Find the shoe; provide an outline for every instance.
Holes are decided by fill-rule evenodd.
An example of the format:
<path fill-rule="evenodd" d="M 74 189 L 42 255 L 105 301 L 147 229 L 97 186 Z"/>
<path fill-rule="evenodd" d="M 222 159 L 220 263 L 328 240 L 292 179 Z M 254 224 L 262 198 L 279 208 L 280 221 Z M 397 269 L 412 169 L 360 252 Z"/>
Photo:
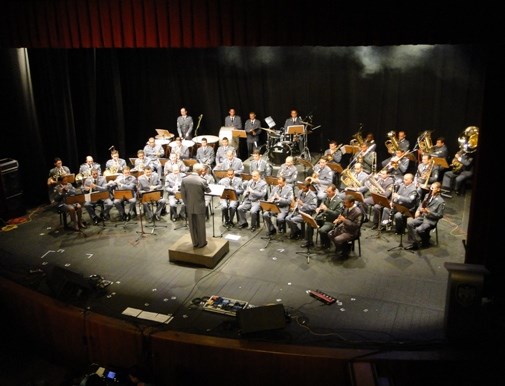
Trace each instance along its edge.
<path fill-rule="evenodd" d="M 156 221 L 161 221 L 161 217 L 158 215 L 153 216 L 155 217 Z"/>
<path fill-rule="evenodd" d="M 374 224 L 371 228 L 373 230 L 379 229 L 378 228 L 378 224 Z"/>
<path fill-rule="evenodd" d="M 414 243 L 410 245 L 405 247 L 404 249 L 407 250 L 417 250 L 419 249 L 419 245 L 416 243 Z"/>
<path fill-rule="evenodd" d="M 304 248 L 308 247 L 312 247 L 314 246 L 313 242 L 307 242 L 307 241 L 303 243 L 302 242 L 301 247 Z"/>
<path fill-rule="evenodd" d="M 149 222 L 147 223 L 152 223 L 153 221 L 153 217 L 149 217 L 147 221 Z"/>
<path fill-rule="evenodd" d="M 252 226 L 250 230 L 252 231 L 250 232 L 253 232 L 257 230 L 256 226 Z"/>
<path fill-rule="evenodd" d="M 423 241 L 421 244 L 422 248 L 427 248 L 431 246 L 430 242 L 428 241 Z"/>
<path fill-rule="evenodd" d="M 94 217 L 93 219 L 93 223 L 94 225 L 98 225 L 100 221 L 101 220 L 97 217 Z"/>
<path fill-rule="evenodd" d="M 385 231 L 386 229 L 386 227 L 382 225 L 379 227 L 380 232 L 381 231 Z"/>
<path fill-rule="evenodd" d="M 124 221 L 130 221 L 131 219 L 131 215 L 129 214 L 126 215 L 126 220 Z"/>
<path fill-rule="evenodd" d="M 289 236 L 289 239 L 300 239 L 301 237 L 301 232 L 297 232 L 295 233 L 291 232 Z"/>
<path fill-rule="evenodd" d="M 274 229 L 272 230 L 267 232 L 267 236 L 271 236 L 276 234 L 276 230 Z"/>
<path fill-rule="evenodd" d="M 391 221 L 389 220 L 383 220 L 381 223 L 382 225 L 386 227 L 387 226 L 391 224 Z"/>
<path fill-rule="evenodd" d="M 205 247 L 208 243 L 206 241 L 203 245 L 199 246 L 195 246 L 195 248 L 201 248 Z"/>
<path fill-rule="evenodd" d="M 369 222 L 368 216 L 365 216 L 362 222 L 364 223 Z"/>
<path fill-rule="evenodd" d="M 246 222 L 247 223 L 239 224 L 238 227 L 239 229 L 243 229 L 248 227 L 248 223 Z"/>

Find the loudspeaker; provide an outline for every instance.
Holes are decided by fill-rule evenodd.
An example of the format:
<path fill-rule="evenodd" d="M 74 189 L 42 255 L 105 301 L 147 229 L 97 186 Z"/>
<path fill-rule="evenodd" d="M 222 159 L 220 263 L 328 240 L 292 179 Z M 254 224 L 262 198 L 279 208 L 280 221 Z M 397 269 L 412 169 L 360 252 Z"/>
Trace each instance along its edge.
<path fill-rule="evenodd" d="M 86 300 L 93 290 L 92 285 L 89 279 L 85 279 L 82 274 L 74 272 L 65 268 L 54 266 L 47 279 L 47 284 L 53 295 L 60 300 L 69 301 L 81 301 Z"/>
<path fill-rule="evenodd" d="M 19 170 L 19 165 L 17 161 L 9 158 L 0 159 L 0 217 L 8 219 L 19 217 L 27 213 L 23 200 L 23 192 L 20 179 Z"/>
<path fill-rule="evenodd" d="M 243 334 L 247 334 L 261 331 L 281 329 L 286 326 L 286 317 L 284 308 L 282 304 L 277 304 L 273 305 L 269 305 L 238 310 L 236 315 L 238 320 L 240 332 Z"/>

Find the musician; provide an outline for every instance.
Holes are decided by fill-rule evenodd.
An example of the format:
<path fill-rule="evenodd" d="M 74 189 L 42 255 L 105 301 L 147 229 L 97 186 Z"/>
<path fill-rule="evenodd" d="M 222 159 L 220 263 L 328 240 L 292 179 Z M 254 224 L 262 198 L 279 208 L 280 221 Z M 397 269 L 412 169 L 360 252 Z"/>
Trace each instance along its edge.
<path fill-rule="evenodd" d="M 242 229 L 248 227 L 246 216 L 246 212 L 250 212 L 251 220 L 251 231 L 255 231 L 260 225 L 259 221 L 260 201 L 264 199 L 267 194 L 268 185 L 265 180 L 262 179 L 258 171 L 251 172 L 251 179 L 245 182 L 243 187 L 244 191 L 242 197 L 242 203 L 240 203 L 237 210 L 238 216 L 238 227 Z"/>
<path fill-rule="evenodd" d="M 406 132 L 403 130 L 399 131 L 398 132 L 397 142 L 398 144 L 398 148 L 404 151 L 405 152 L 409 151 L 410 147 L 410 143 L 406 136 Z M 390 162 L 392 157 L 389 157 L 382 162 L 382 167 L 384 167 Z"/>
<path fill-rule="evenodd" d="M 208 146 L 206 138 L 202 138 L 201 141 L 201 146 L 197 149 L 196 156 L 197 162 L 202 164 L 211 166 L 214 162 L 215 158 L 214 150 L 212 146 Z"/>
<path fill-rule="evenodd" d="M 285 160 L 285 164 L 284 162 L 279 169 L 277 176 L 277 177 L 281 176 L 285 178 L 287 184 L 292 185 L 292 186 L 296 183 L 298 170 L 297 169 L 295 165 L 294 167 L 294 159 L 292 156 L 288 156 Z"/>
<path fill-rule="evenodd" d="M 444 189 L 449 191 L 454 190 L 458 196 L 462 196 L 464 193 L 464 184 L 466 180 L 470 179 L 473 175 L 473 166 L 474 160 L 472 154 L 460 151 L 454 157 L 456 161 L 455 163 L 454 159 L 451 165 L 452 169 L 446 172 L 443 177 L 443 182 L 442 184 Z"/>
<path fill-rule="evenodd" d="M 362 211 L 356 203 L 354 196 L 349 195 L 344 198 L 343 205 L 344 208 L 341 214 L 333 221 L 334 227 L 329 233 L 328 236 L 335 246 L 336 248 L 336 257 L 347 258 L 350 251 L 349 241 L 356 239 L 359 235 L 363 216 Z"/>
<path fill-rule="evenodd" d="M 247 135 L 247 140 L 246 138 L 248 152 L 248 156 L 253 153 L 254 150 L 259 148 L 259 143 L 261 130 L 261 126 L 260 122 L 256 117 L 255 112 L 251 111 L 249 114 L 249 118 L 250 119 L 246 120 L 244 128 Z"/>
<path fill-rule="evenodd" d="M 243 182 L 239 176 L 235 176 L 235 171 L 232 169 L 228 169 L 226 177 L 221 179 L 218 184 L 223 186 L 227 189 L 234 190 L 237 197 L 237 200 L 220 199 L 220 204 L 224 218 L 225 222 L 224 226 L 230 227 L 234 227 L 233 220 L 239 203 L 238 199 L 243 192 L 242 186 Z"/>
<path fill-rule="evenodd" d="M 243 173 L 244 169 L 243 163 L 241 159 L 235 156 L 235 151 L 233 150 L 227 150 L 229 151 L 226 153 L 226 157 L 219 169 L 217 166 L 213 169 L 216 170 L 227 170 L 232 169 L 234 170 L 236 175 L 241 175 L 239 174 Z"/>
<path fill-rule="evenodd" d="M 366 134 L 364 141 L 368 143 L 369 145 L 370 151 L 375 151 L 376 145 L 375 138 L 373 133 L 370 132 Z"/>
<path fill-rule="evenodd" d="M 182 183 L 182 179 L 187 175 L 182 172 L 177 165 L 173 165 L 172 172 L 165 177 L 165 182 L 164 189 L 168 194 L 168 203 L 170 207 L 170 218 L 172 221 L 176 221 L 180 219 L 184 219 L 186 217 L 185 212 L 184 202 L 182 201 L 181 197 L 177 198 L 177 193 L 180 193 L 180 188 Z M 178 214 L 178 203 L 181 207 Z"/>
<path fill-rule="evenodd" d="M 236 111 L 234 108 L 230 108 L 229 111 L 229 115 L 225 117 L 224 127 L 234 127 L 232 128 L 237 129 L 241 130 L 242 128 L 242 121 L 240 116 L 236 115 Z"/>
<path fill-rule="evenodd" d="M 189 159 L 191 156 L 189 147 L 183 145 L 181 137 L 176 137 L 173 143 L 170 143 L 170 147 L 171 149 L 170 154 L 175 154 L 177 155 L 179 159 L 184 160 Z"/>
<path fill-rule="evenodd" d="M 277 220 L 276 221 L 277 229 L 284 234 L 285 230 L 285 219 L 288 214 L 293 197 L 293 188 L 285 183 L 286 181 L 284 177 L 278 177 L 277 181 L 278 181 L 277 185 L 272 188 L 267 201 L 275 203 L 280 211 L 273 214 L 269 211 L 263 211 L 263 218 L 267 227 L 267 236 L 274 235 L 277 231 L 272 222 L 272 216 L 276 216 Z"/>
<path fill-rule="evenodd" d="M 395 187 L 391 196 L 391 207 L 383 207 L 381 227 L 383 231 L 387 226 L 391 225 L 392 220 L 394 219 L 395 231 L 396 234 L 403 234 L 406 227 L 408 215 L 394 209 L 393 204 L 398 204 L 407 208 L 413 214 L 419 202 L 419 196 L 414 182 L 414 176 L 410 173 L 408 173 L 403 176 L 403 181 Z"/>
<path fill-rule="evenodd" d="M 221 167 L 221 165 L 226 158 L 226 154 L 228 150 L 232 150 L 236 155 L 236 150 L 233 146 L 229 145 L 229 141 L 227 137 L 223 137 L 221 141 L 221 144 L 216 151 L 215 159 L 216 165 L 217 170 L 223 170 L 219 168 Z"/>
<path fill-rule="evenodd" d="M 384 166 L 387 170 L 390 176 L 394 178 L 395 184 L 400 184 L 403 180 L 403 175 L 408 171 L 410 161 L 405 151 L 401 149 L 397 149 L 394 156 L 390 158 L 390 160 L 388 164 Z"/>
<path fill-rule="evenodd" d="M 441 184 L 437 181 L 432 184 L 430 188 L 430 194 L 428 194 L 418 207 L 415 213 L 415 217 L 407 219 L 407 224 L 408 240 L 410 244 L 405 247 L 405 249 L 416 250 L 422 247 L 429 247 L 430 231 L 434 229 L 440 219 L 443 218 L 445 207 L 445 202 L 441 195 Z"/>
<path fill-rule="evenodd" d="M 313 171 L 312 177 L 307 177 L 316 189 L 316 194 L 319 203 L 326 197 L 326 191 L 328 186 L 333 183 L 333 177 L 334 173 L 328 165 L 327 167 L 327 162 L 326 158 L 319 158 L 318 164 L 314 166 Z"/>
<path fill-rule="evenodd" d="M 180 110 L 180 115 L 177 119 L 177 131 L 180 138 L 187 140 L 191 140 L 193 136 L 193 129 L 194 123 L 192 117 L 188 115 L 188 110 L 183 106 Z"/>
<path fill-rule="evenodd" d="M 57 211 L 68 213 L 73 223 L 74 230 L 78 231 L 82 228 L 86 228 L 86 226 L 82 220 L 82 208 L 79 203 L 71 204 L 65 203 L 66 197 L 74 195 L 77 193 L 76 188 L 70 183 L 66 183 L 63 175 L 57 176 L 57 184 L 53 188 L 53 193 L 51 196 L 51 204 L 55 206 L 59 210 Z"/>
<path fill-rule="evenodd" d="M 58 177 L 63 176 L 70 174 L 71 174 L 70 170 L 67 166 L 63 166 L 63 162 L 60 157 L 56 157 L 54 160 L 54 166 L 49 172 L 49 176 L 47 182 L 48 187 L 49 187 L 52 191 L 54 186 L 58 184 Z"/>
<path fill-rule="evenodd" d="M 177 167 L 181 173 L 186 173 L 188 168 L 184 163 L 183 161 L 179 159 L 178 155 L 175 153 L 171 152 L 169 158 L 166 162 L 164 166 L 164 176 L 166 176 L 173 171 L 173 167 Z"/>
<path fill-rule="evenodd" d="M 284 134 L 287 135 L 288 126 L 296 125 L 300 125 L 304 126 L 304 124 L 302 120 L 298 115 L 298 110 L 294 108 L 290 110 L 290 117 L 286 119 L 284 126 Z M 298 142 L 299 150 L 300 148 L 300 153 L 302 153 L 305 145 L 304 142 L 303 134 L 297 134 L 293 136 L 293 142 Z"/>
<path fill-rule="evenodd" d="M 145 167 L 149 166 L 152 167 L 151 162 L 151 160 L 146 158 L 145 154 L 143 149 L 139 149 L 137 152 L 137 158 L 135 159 L 134 168 L 130 170 L 132 171 L 141 172 L 143 173 Z"/>
<path fill-rule="evenodd" d="M 149 166 L 158 173 L 162 173 L 162 169 L 161 164 L 159 158 L 163 157 L 165 152 L 162 145 L 156 144 L 154 137 L 149 137 L 148 141 L 143 150 L 144 150 L 145 158 L 149 160 L 150 162 Z"/>
<path fill-rule="evenodd" d="M 300 212 L 302 212 L 312 216 L 315 212 L 317 205 L 317 197 L 310 182 L 304 181 L 298 191 L 294 209 L 286 217 L 286 222 L 290 229 L 289 239 L 302 239 L 302 225 L 304 221 Z"/>
<path fill-rule="evenodd" d="M 96 225 L 101 221 L 96 213 L 96 207 L 100 206 L 102 209 L 100 216 L 103 220 L 110 220 L 110 211 L 113 206 L 113 200 L 109 197 L 103 200 L 100 199 L 94 202 L 90 201 L 85 201 L 84 206 L 93 222 Z M 109 184 L 108 184 L 105 176 L 99 176 L 99 169 L 92 169 L 91 176 L 84 181 L 82 189 L 84 193 L 101 192 L 109 192 Z"/>
<path fill-rule="evenodd" d="M 250 172 L 257 170 L 262 178 L 266 176 L 270 176 L 272 172 L 272 168 L 268 161 L 262 158 L 259 150 L 254 150 L 252 154 L 252 159 L 250 162 L 249 168 Z"/>
<path fill-rule="evenodd" d="M 449 153 L 446 145 L 445 144 L 445 137 L 438 137 L 434 146 L 431 148 L 430 155 L 433 158 L 443 158 L 448 162 Z M 448 170 L 437 164 L 436 167 L 438 171 L 438 181 L 442 181 L 445 173 Z"/>
<path fill-rule="evenodd" d="M 438 180 L 438 168 L 435 167 L 434 162 L 429 154 L 423 154 L 421 159 L 421 163 L 419 163 L 414 179 L 414 182 L 416 186 L 419 198 L 422 201 L 424 197 L 429 191 L 430 184 Z"/>
<path fill-rule="evenodd" d="M 364 171 L 368 174 L 372 173 L 376 167 L 377 155 L 375 151 L 371 149 L 369 142 L 363 142 L 360 147 L 360 151 L 354 155 L 351 159 L 350 163 L 360 162 Z"/>
<path fill-rule="evenodd" d="M 321 245 L 321 249 L 328 249 L 330 246 L 330 241 L 328 233 L 333 227 L 333 221 L 342 213 L 343 207 L 342 201 L 338 196 L 338 190 L 333 183 L 326 188 L 326 197 L 320 205 L 316 208 L 315 215 L 316 213 L 315 220 L 319 226 L 319 230 Z M 313 246 L 313 235 L 314 229 L 309 225 L 306 230 L 306 242 L 302 244 L 302 247 Z"/>
<path fill-rule="evenodd" d="M 340 193 L 339 197 L 343 200 L 346 194 L 345 190 L 353 190 L 351 191 L 356 191 L 361 192 L 364 197 L 368 196 L 370 195 L 368 187 L 365 182 L 369 175 L 365 171 L 364 173 L 362 165 L 360 162 L 356 162 L 352 167 L 351 172 L 353 179 L 358 182 L 350 186 L 347 186 L 342 182 L 344 188 L 344 192 Z"/>
<path fill-rule="evenodd" d="M 108 182 L 110 186 L 117 190 L 128 190 L 132 192 L 132 198 L 128 199 L 114 199 L 113 203 L 118 211 L 120 216 L 120 220 L 125 221 L 129 221 L 131 217 L 135 214 L 136 196 L 135 192 L 137 184 L 137 180 L 131 173 L 130 167 L 126 166 L 122 169 L 122 173 L 113 181 Z M 128 210 L 126 210 L 126 204 L 129 203 Z"/>
<path fill-rule="evenodd" d="M 92 170 L 94 169 L 98 170 L 98 174 L 100 177 L 101 173 L 101 167 L 99 163 L 95 162 L 92 156 L 88 155 L 86 159 L 85 163 L 81 164 L 79 169 L 79 173 L 82 177 L 83 181 L 84 180 L 91 175 Z"/>
<path fill-rule="evenodd" d="M 158 190 L 162 190 L 162 184 L 158 173 L 154 172 L 150 166 L 146 166 L 144 170 L 144 174 L 138 177 L 138 190 L 141 195 L 145 193 L 154 191 Z M 161 221 L 161 212 L 165 209 L 166 205 L 166 201 L 163 197 L 163 194 L 156 202 L 156 210 L 154 213 L 150 205 L 155 203 L 145 202 L 143 204 L 143 209 L 146 216 L 149 222 L 153 222 L 153 216 L 157 221 Z"/>
<path fill-rule="evenodd" d="M 107 171 L 108 170 L 110 174 L 115 174 L 122 173 L 123 169 L 127 165 L 125 160 L 119 157 L 119 151 L 115 149 L 111 151 L 111 157 L 112 158 L 107 161 L 105 166 Z"/>
<path fill-rule="evenodd" d="M 329 162 L 340 163 L 342 159 L 343 154 L 338 146 L 337 141 L 333 140 L 329 142 L 329 147 L 324 152 L 322 157 L 326 159 L 328 163 Z"/>
<path fill-rule="evenodd" d="M 394 180 L 388 173 L 386 169 L 382 169 L 378 174 L 376 179 L 376 175 L 372 175 L 367 179 L 368 187 L 371 193 L 375 193 L 384 196 L 388 200 L 390 200 L 394 185 Z M 381 219 L 381 215 L 383 206 L 375 203 L 372 195 L 365 198 L 363 207 L 366 212 L 372 204 L 373 224 L 371 230 L 378 229 Z"/>

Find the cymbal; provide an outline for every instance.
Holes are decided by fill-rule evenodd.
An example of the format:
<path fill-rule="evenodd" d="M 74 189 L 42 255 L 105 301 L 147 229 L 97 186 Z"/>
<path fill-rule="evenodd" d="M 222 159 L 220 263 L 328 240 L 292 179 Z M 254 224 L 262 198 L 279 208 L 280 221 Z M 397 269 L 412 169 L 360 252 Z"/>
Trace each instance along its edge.
<path fill-rule="evenodd" d="M 201 135 L 199 136 L 193 137 L 193 141 L 197 143 L 201 143 L 203 138 L 205 138 L 209 144 L 218 142 L 219 141 L 219 137 L 218 136 L 210 135 Z"/>
<path fill-rule="evenodd" d="M 314 125 L 308 122 L 301 121 L 301 123 L 302 123 L 309 126 L 314 126 Z"/>
<path fill-rule="evenodd" d="M 260 129 L 264 130 L 268 132 L 272 132 L 270 133 L 276 134 L 276 131 L 268 128 L 262 128 Z"/>

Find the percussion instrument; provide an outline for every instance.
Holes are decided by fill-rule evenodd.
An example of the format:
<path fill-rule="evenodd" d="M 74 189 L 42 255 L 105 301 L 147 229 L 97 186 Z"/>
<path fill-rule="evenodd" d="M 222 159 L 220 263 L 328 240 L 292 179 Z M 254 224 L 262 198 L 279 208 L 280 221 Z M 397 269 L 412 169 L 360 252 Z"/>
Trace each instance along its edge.
<path fill-rule="evenodd" d="M 193 138 L 193 141 L 200 144 L 201 143 L 203 138 L 205 138 L 206 139 L 208 144 L 212 144 L 216 143 L 221 139 L 217 136 L 211 135 L 201 135 Z"/>
<path fill-rule="evenodd" d="M 292 155 L 292 151 L 291 146 L 287 143 L 289 142 L 278 142 L 275 146 L 271 147 L 268 152 L 268 156 L 271 162 L 276 165 L 280 165 L 284 163 L 286 158 L 287 157 Z"/>

